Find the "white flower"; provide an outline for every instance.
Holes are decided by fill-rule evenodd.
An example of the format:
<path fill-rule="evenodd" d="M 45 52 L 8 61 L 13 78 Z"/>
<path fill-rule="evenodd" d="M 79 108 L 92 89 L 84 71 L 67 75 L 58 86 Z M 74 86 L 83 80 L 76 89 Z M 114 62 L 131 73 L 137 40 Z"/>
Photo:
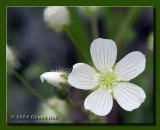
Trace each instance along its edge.
<path fill-rule="evenodd" d="M 38 112 L 37 115 L 41 117 L 47 117 L 47 119 L 45 120 L 39 120 L 40 122 L 47 123 L 61 123 L 68 122 L 68 118 L 67 120 L 68 114 L 68 107 L 67 102 L 56 97 L 52 97 L 48 99 L 47 102 L 51 107 L 52 105 L 52 108 L 47 105 L 43 103 L 39 106 Z"/>
<path fill-rule="evenodd" d="M 79 10 L 83 13 L 88 15 L 95 14 L 98 12 L 99 8 L 100 7 L 94 6 L 79 6 Z"/>
<path fill-rule="evenodd" d="M 46 72 L 42 74 L 41 73 L 40 78 L 43 84 L 44 80 L 45 80 L 50 84 L 54 86 L 54 87 L 61 88 L 67 84 L 67 80 L 66 79 L 67 73 L 65 72 Z"/>
<path fill-rule="evenodd" d="M 50 28 L 58 32 L 62 31 L 64 26 L 67 26 L 69 24 L 70 20 L 69 12 L 67 8 L 64 6 L 49 6 L 45 8 L 44 11 L 44 20 L 48 26 Z"/>
<path fill-rule="evenodd" d="M 84 107 L 97 115 L 101 116 L 105 116 L 106 115 L 111 111 L 113 104 L 113 99 L 114 97 L 117 101 L 120 106 L 127 111 L 131 111 L 139 107 L 144 101 L 146 96 L 144 92 L 141 88 L 136 85 L 129 82 L 129 81 L 137 76 L 144 71 L 145 67 L 146 60 L 144 55 L 140 52 L 136 51 L 132 52 L 127 55 L 115 65 L 115 63 L 117 55 L 117 48 L 115 42 L 109 39 L 96 38 L 92 43 L 90 49 L 91 56 L 94 64 L 97 68 L 95 69 L 88 65 L 84 63 L 78 63 L 73 66 L 73 70 L 71 72 L 68 77 L 68 80 L 69 84 L 70 84 L 76 88 L 85 90 L 94 89 L 94 93 L 93 91 L 85 100 L 84 103 Z M 112 97 L 113 94 L 113 98 Z"/>

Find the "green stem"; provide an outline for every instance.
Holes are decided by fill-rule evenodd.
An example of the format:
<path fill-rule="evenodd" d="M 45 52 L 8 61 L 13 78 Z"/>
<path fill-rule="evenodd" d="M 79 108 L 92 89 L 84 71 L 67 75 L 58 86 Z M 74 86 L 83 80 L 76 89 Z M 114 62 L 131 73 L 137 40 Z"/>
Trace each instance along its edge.
<path fill-rule="evenodd" d="M 72 34 L 68 28 L 64 28 L 65 33 L 67 34 L 71 41 L 75 46 L 79 52 L 86 62 L 91 63 L 91 62 L 87 55 L 85 54 L 83 46 L 82 48 L 81 46 Z"/>
<path fill-rule="evenodd" d="M 55 108 L 50 104 L 49 104 L 45 98 L 43 97 L 34 89 L 32 87 L 18 72 L 14 70 L 13 73 L 19 81 L 21 81 L 26 88 L 36 97 L 48 106 L 49 108 L 53 109 L 56 113 L 60 115 L 59 112 L 57 112 Z"/>
<path fill-rule="evenodd" d="M 125 34 L 128 28 L 131 23 L 134 16 L 137 11 L 137 9 L 133 8 L 131 8 L 128 12 L 127 16 L 124 18 L 124 21 L 122 21 L 118 32 L 117 33 L 115 39 L 116 42 L 120 44 L 122 42 L 124 34 Z"/>
<path fill-rule="evenodd" d="M 91 123 L 107 123 L 107 118 L 105 116 L 103 117 L 98 116 L 93 114 L 94 113 L 89 113 L 89 118 Z"/>
<path fill-rule="evenodd" d="M 97 16 L 98 15 L 93 15 L 92 14 L 91 19 L 92 33 L 93 39 L 97 38 L 98 36 L 98 32 L 99 34 L 98 29 Z"/>

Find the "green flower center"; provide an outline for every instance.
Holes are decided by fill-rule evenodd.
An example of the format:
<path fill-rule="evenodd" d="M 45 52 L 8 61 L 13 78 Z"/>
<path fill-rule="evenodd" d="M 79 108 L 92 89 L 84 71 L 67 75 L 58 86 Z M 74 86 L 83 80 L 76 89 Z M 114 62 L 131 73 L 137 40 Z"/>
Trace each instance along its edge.
<path fill-rule="evenodd" d="M 112 88 L 113 84 L 114 83 L 118 81 L 117 77 L 113 71 L 114 70 L 110 70 L 105 73 L 104 74 L 102 73 L 99 74 L 100 84 L 100 86 L 107 87 L 107 89 L 111 92 L 112 92 Z"/>

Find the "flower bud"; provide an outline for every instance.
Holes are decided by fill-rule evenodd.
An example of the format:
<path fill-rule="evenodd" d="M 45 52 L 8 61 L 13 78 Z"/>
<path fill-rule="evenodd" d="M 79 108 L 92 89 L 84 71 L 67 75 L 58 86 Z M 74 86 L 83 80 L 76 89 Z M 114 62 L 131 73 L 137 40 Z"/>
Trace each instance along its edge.
<path fill-rule="evenodd" d="M 70 17 L 68 9 L 64 6 L 49 6 L 45 8 L 44 11 L 44 20 L 48 27 L 58 32 L 62 31 L 64 27 L 68 25 L 70 21 Z"/>
<path fill-rule="evenodd" d="M 48 99 L 47 102 L 51 107 L 50 107 L 44 103 L 42 103 L 39 107 L 39 109 L 37 115 L 42 117 L 43 116 L 47 117 L 46 120 L 39 120 L 43 123 L 64 123 L 69 121 L 68 116 L 68 107 L 67 102 L 56 97 L 52 97 Z"/>
<path fill-rule="evenodd" d="M 13 52 L 9 46 L 7 44 L 6 46 L 6 56 L 7 64 L 7 68 L 12 68 L 13 67 L 14 69 L 15 61 L 15 57 Z"/>
<path fill-rule="evenodd" d="M 67 78 L 68 74 L 65 72 L 46 72 L 42 74 L 41 74 L 40 78 L 43 84 L 44 80 L 45 80 L 50 84 L 58 88 L 62 88 L 67 85 Z"/>

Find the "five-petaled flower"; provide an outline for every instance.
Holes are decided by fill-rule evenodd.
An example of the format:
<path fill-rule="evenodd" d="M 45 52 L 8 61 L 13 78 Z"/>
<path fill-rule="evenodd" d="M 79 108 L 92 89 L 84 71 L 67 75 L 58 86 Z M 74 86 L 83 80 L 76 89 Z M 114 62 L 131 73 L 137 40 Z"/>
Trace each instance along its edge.
<path fill-rule="evenodd" d="M 76 88 L 80 89 L 89 90 L 89 89 L 94 90 L 85 100 L 84 103 L 84 107 L 89 110 L 95 114 L 100 116 L 104 116 L 108 114 L 111 110 L 113 105 L 113 99 L 115 99 L 118 103 L 124 110 L 131 111 L 139 107 L 144 101 L 146 97 L 145 93 L 142 88 L 136 85 L 129 82 L 129 81 L 137 76 L 144 71 L 146 62 L 146 58 L 145 57 L 141 52 L 137 51 L 132 52 L 128 54 L 121 60 L 115 65 L 116 60 L 117 56 L 117 48 L 115 42 L 109 39 L 96 38 L 92 43 L 90 49 L 91 56 L 94 64 L 96 67 L 95 69 L 92 67 L 84 63 L 78 63 L 74 65 L 72 70 L 68 77 L 68 80 L 69 84 Z"/>

